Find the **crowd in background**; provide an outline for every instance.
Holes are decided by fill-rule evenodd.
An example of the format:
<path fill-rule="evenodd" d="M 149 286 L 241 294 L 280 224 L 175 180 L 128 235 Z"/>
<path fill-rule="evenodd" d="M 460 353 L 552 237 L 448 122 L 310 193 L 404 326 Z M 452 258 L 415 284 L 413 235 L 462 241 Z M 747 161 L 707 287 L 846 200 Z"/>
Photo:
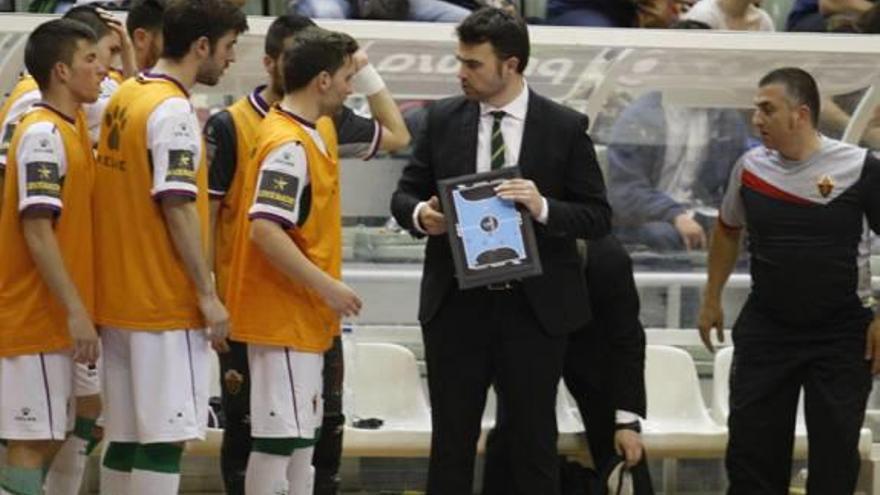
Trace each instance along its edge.
<path fill-rule="evenodd" d="M 530 23 L 562 26 L 668 28 L 679 18 L 703 22 L 712 29 L 750 31 L 775 31 L 776 27 L 762 0 L 547 0 L 544 16 L 528 17 Z M 288 11 L 319 19 L 373 19 L 460 23 L 474 8 L 487 5 L 505 8 L 515 11 L 523 9 L 525 1 L 517 0 L 287 0 Z M 791 6 L 784 23 L 784 30 L 795 32 L 821 32 L 878 33 L 880 9 L 874 0 L 790 0 L 781 4 Z M 77 3 L 93 3 L 93 0 L 35 0 L 26 3 L 30 12 L 62 12 Z M 16 7 L 16 0 L 0 0 L 0 11 L 13 11 Z M 130 0 L 111 0 L 100 2 L 124 10 Z"/>

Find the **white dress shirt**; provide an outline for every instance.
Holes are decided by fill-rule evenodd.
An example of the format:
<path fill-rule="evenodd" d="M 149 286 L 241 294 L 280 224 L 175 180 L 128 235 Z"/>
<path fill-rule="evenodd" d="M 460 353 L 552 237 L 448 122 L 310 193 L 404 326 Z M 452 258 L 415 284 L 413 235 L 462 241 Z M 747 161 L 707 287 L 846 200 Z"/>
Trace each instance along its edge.
<path fill-rule="evenodd" d="M 491 170 L 491 143 L 492 129 L 494 118 L 491 112 L 502 111 L 506 113 L 501 121 L 501 131 L 505 146 L 505 156 L 504 167 L 515 166 L 519 164 L 519 160 L 528 105 L 529 95 L 528 85 L 524 83 L 520 94 L 505 106 L 499 108 L 484 102 L 480 102 L 480 118 L 478 130 L 476 166 L 476 173 L 487 172 Z M 421 208 L 427 203 L 423 201 L 418 204 L 413 212 L 413 224 L 415 229 L 420 232 L 425 233 L 418 220 Z M 548 219 L 548 204 L 546 198 L 542 198 L 543 204 L 540 215 L 534 220 L 545 225 Z"/>

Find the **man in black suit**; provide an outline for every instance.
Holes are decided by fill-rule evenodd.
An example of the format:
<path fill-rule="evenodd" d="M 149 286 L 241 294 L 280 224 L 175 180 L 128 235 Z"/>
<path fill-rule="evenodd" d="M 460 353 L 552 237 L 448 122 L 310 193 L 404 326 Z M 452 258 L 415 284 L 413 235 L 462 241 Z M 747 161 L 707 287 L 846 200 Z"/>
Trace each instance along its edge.
<path fill-rule="evenodd" d="M 639 318 L 639 298 L 633 275 L 632 262 L 626 250 L 612 234 L 589 243 L 585 273 L 588 287 L 601 287 L 590 292 L 589 303 L 594 317 L 586 327 L 570 336 L 563 371 L 563 378 L 577 405 L 585 424 L 591 454 L 597 471 L 607 472 L 619 454 L 630 468 L 642 464 L 633 471 L 633 477 L 642 477 L 637 481 L 636 494 L 652 493 L 640 433 L 640 419 L 646 415 L 646 395 L 644 378 L 645 334 Z M 509 493 L 509 466 L 502 453 L 507 449 L 508 433 L 502 428 L 495 428 L 490 434 L 487 443 L 483 495 L 503 495 Z M 499 413 L 506 411 L 499 402 Z"/>
<path fill-rule="evenodd" d="M 610 229 L 610 210 L 584 115 L 559 105 L 529 90 L 522 75 L 529 57 L 528 32 L 523 20 L 500 10 L 487 8 L 474 12 L 458 26 L 459 78 L 465 95 L 437 101 L 429 110 L 411 159 L 392 198 L 392 212 L 399 223 L 415 235 L 428 235 L 419 309 L 426 354 L 433 429 L 428 485 L 429 495 L 460 495 L 471 493 L 474 461 L 487 389 L 492 383 L 509 410 L 506 419 L 512 438 L 508 455 L 516 494 L 558 494 L 558 472 L 556 454 L 555 396 L 569 334 L 588 322 L 587 288 L 579 263 L 574 239 L 603 237 Z M 499 197 L 519 203 L 534 219 L 544 275 L 465 291 L 457 288 L 445 220 L 437 199 L 437 180 L 514 165 L 519 165 L 524 178 L 506 181 L 496 189 Z"/>
<path fill-rule="evenodd" d="M 646 413 L 646 395 L 644 378 L 645 334 L 639 318 L 640 302 L 633 275 L 631 258 L 619 241 L 611 235 L 589 244 L 586 273 L 587 283 L 602 289 L 590 292 L 590 304 L 593 310 L 593 320 L 583 331 L 573 334 L 569 341 L 563 374 L 565 382 L 576 402 L 585 424 L 591 453 L 597 469 L 604 470 L 616 452 L 626 459 L 628 466 L 636 465 L 643 458 L 639 418 L 644 418 Z"/>

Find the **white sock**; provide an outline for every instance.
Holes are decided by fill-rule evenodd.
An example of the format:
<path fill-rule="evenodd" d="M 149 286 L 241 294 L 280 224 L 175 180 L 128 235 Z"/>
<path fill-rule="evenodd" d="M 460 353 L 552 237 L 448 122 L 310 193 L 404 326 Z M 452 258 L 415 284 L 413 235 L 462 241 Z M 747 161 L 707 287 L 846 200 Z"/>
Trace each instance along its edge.
<path fill-rule="evenodd" d="M 100 486 L 99 493 L 102 495 L 129 495 L 130 491 L 130 486 L 131 472 L 114 470 L 106 467 L 102 465 L 100 469 Z"/>
<path fill-rule="evenodd" d="M 75 435 L 70 435 L 66 440 L 56 455 L 47 474 L 44 489 L 46 495 L 75 495 L 79 493 L 88 457 L 86 453 L 88 441 Z"/>
<path fill-rule="evenodd" d="M 314 447 L 294 449 L 287 471 L 287 476 L 290 488 L 289 495 L 312 495 L 314 482 L 314 469 L 312 462 Z"/>
<path fill-rule="evenodd" d="M 131 488 L 128 495 L 177 495 L 180 482 L 180 473 L 165 473 L 133 469 L 131 473 Z"/>
<path fill-rule="evenodd" d="M 248 462 L 245 481 L 245 494 L 250 495 L 276 495 L 288 493 L 287 467 L 291 457 L 273 455 L 255 451 L 251 451 Z"/>

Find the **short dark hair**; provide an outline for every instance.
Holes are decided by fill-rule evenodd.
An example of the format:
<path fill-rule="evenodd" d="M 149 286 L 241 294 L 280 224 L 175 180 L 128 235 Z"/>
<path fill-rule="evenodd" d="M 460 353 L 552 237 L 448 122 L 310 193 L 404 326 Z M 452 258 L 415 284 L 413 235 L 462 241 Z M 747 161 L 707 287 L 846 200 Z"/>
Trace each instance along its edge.
<path fill-rule="evenodd" d="M 98 41 L 111 32 L 110 28 L 97 12 L 95 6 L 87 4 L 73 7 L 64 14 L 62 18 L 74 20 L 86 25 L 93 31 Z"/>
<path fill-rule="evenodd" d="M 528 63 L 530 48 L 528 29 L 524 21 L 517 16 L 500 9 L 488 7 L 484 7 L 473 12 L 459 24 L 456 31 L 460 42 L 467 44 L 478 44 L 490 42 L 497 56 L 502 60 L 512 57 L 517 57 L 519 61 L 517 72 L 523 73 Z"/>
<path fill-rule="evenodd" d="M 326 71 L 331 74 L 335 74 L 348 58 L 358 50 L 358 43 L 350 36 L 344 33 L 329 31 L 316 27 L 304 30 L 297 36 L 292 45 L 284 50 L 283 68 L 284 74 L 284 88 L 287 93 L 303 88 L 322 72 Z"/>
<path fill-rule="evenodd" d="M 135 30 L 140 28 L 152 32 L 161 32 L 163 24 L 163 17 L 165 9 L 165 4 L 164 0 L 134 0 L 131 4 L 126 20 L 126 28 L 130 36 L 133 35 Z"/>
<path fill-rule="evenodd" d="M 786 67 L 773 70 L 761 78 L 758 87 L 762 87 L 773 84 L 779 84 L 783 86 L 789 99 L 798 104 L 806 105 L 810 110 L 810 115 L 811 121 L 814 126 L 818 124 L 820 109 L 820 100 L 818 87 L 814 78 L 807 72 L 802 69 L 793 67 Z"/>
<path fill-rule="evenodd" d="M 25 49 L 25 65 L 29 74 L 35 79 L 41 91 L 48 91 L 53 67 L 60 62 L 71 66 L 80 39 L 96 44 L 97 38 L 93 30 L 88 26 L 78 21 L 70 19 L 57 19 L 40 24 L 29 36 Z"/>
<path fill-rule="evenodd" d="M 285 41 L 290 37 L 295 35 L 307 28 L 317 26 L 310 18 L 295 14 L 286 14 L 280 16 L 273 21 L 268 30 L 265 39 L 264 50 L 265 54 L 273 59 L 277 58 L 283 53 Z"/>
<path fill-rule="evenodd" d="M 172 0 L 167 5 L 163 18 L 163 36 L 164 40 L 163 57 L 178 60 L 184 57 L 189 51 L 193 42 L 202 37 L 207 37 L 213 50 L 218 40 L 230 31 L 234 31 L 239 34 L 247 30 L 248 26 L 245 14 L 234 4 L 227 0 Z"/>

